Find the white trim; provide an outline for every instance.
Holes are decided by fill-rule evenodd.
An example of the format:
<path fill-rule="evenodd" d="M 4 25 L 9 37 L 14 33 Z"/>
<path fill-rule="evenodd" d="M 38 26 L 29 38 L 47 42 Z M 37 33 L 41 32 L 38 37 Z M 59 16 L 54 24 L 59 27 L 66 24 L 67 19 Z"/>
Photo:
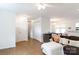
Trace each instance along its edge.
<path fill-rule="evenodd" d="M 16 43 L 13 47 L 13 45 L 11 46 L 7 46 L 9 47 L 5 46 L 7 47 L 1 47 L 0 49 L 3 49 L 14 48 L 16 47 Z"/>
<path fill-rule="evenodd" d="M 27 41 L 29 40 L 23 39 L 21 40 L 16 40 L 16 42 Z"/>

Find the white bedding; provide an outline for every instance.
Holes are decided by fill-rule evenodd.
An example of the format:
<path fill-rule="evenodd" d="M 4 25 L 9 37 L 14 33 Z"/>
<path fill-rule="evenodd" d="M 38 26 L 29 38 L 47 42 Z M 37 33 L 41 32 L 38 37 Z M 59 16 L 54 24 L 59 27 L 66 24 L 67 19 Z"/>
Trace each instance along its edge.
<path fill-rule="evenodd" d="M 41 46 L 41 48 L 44 54 L 45 53 L 47 55 L 63 55 L 64 54 L 63 51 L 63 46 L 61 44 L 54 42 L 49 42 L 47 43 L 43 43 Z"/>

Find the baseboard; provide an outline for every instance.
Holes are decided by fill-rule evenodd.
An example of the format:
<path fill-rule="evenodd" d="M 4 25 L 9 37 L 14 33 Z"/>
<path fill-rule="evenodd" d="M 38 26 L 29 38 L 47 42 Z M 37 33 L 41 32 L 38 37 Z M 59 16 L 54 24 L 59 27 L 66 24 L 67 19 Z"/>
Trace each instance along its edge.
<path fill-rule="evenodd" d="M 29 40 L 21 39 L 23 40 L 17 40 L 16 42 L 27 41 Z"/>
<path fill-rule="evenodd" d="M 15 44 L 14 46 L 2 47 L 1 46 L 0 50 L 4 49 L 15 48 L 16 46 Z"/>
<path fill-rule="evenodd" d="M 42 43 L 44 41 L 41 41 L 35 38 L 32 38 Z"/>

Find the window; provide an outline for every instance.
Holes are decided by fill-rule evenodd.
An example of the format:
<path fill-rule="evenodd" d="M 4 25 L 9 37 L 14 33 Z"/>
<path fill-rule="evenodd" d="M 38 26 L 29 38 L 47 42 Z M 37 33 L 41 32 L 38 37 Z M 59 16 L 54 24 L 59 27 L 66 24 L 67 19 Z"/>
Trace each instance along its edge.
<path fill-rule="evenodd" d="M 79 23 L 76 23 L 76 30 L 79 30 Z"/>
<path fill-rule="evenodd" d="M 56 33 L 65 33 L 66 29 L 63 27 L 60 27 L 56 28 Z"/>
<path fill-rule="evenodd" d="M 79 27 L 79 23 L 76 23 L 76 27 Z"/>

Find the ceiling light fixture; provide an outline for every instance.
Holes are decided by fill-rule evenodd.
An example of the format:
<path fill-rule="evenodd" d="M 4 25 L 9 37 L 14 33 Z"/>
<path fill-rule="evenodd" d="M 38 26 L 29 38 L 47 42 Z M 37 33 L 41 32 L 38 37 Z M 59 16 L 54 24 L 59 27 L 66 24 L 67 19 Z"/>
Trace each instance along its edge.
<path fill-rule="evenodd" d="M 36 3 L 35 6 L 39 9 L 37 10 L 42 10 L 40 9 L 45 10 L 47 6 L 48 8 L 49 6 L 50 5 L 43 3 Z"/>

